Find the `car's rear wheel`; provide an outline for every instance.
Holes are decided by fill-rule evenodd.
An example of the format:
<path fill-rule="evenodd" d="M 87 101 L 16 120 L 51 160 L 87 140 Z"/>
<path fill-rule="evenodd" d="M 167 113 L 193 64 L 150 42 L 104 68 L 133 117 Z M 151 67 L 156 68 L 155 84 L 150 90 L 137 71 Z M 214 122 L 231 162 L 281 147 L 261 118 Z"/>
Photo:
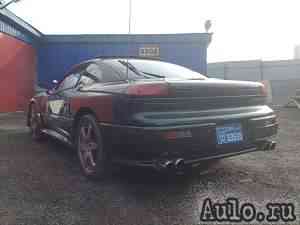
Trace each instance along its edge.
<path fill-rule="evenodd" d="M 29 111 L 29 124 L 30 132 L 32 139 L 38 141 L 42 139 L 43 138 L 42 127 L 41 122 L 38 116 L 35 105 L 33 104 L 32 104 Z"/>
<path fill-rule="evenodd" d="M 98 125 L 93 115 L 85 115 L 80 118 L 77 128 L 76 136 L 76 146 L 81 168 L 85 176 L 92 179 L 99 179 L 103 178 L 108 174 L 109 166 L 109 161 L 106 152 L 104 151 L 104 147 L 101 133 Z"/>

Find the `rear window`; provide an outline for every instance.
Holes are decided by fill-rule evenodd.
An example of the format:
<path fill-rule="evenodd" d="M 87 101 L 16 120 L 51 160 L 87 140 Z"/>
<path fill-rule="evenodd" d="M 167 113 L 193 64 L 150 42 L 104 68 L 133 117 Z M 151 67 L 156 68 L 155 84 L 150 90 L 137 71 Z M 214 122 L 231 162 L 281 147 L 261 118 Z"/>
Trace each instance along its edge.
<path fill-rule="evenodd" d="M 134 59 L 129 59 L 128 61 L 124 59 L 114 60 L 110 60 L 108 63 L 112 64 L 122 70 L 122 72 L 126 74 L 127 70 L 126 63 L 128 62 L 129 66 L 130 76 L 136 78 L 158 78 L 181 79 L 206 79 L 205 76 L 197 72 L 182 66 L 177 65 L 170 63 L 152 60 Z M 131 68 L 133 66 L 137 70 L 139 74 Z"/>
<path fill-rule="evenodd" d="M 124 80 L 130 79 L 132 80 L 144 78 L 148 78 L 146 77 L 148 76 L 140 74 L 133 71 L 128 68 L 128 67 L 121 63 L 120 62 L 119 60 L 104 60 L 106 64 L 113 68 L 114 70 L 118 71 L 120 75 L 123 79 Z M 122 61 L 126 61 L 126 59 L 122 59 Z M 127 74 L 128 72 L 128 76 L 127 78 Z"/>
<path fill-rule="evenodd" d="M 92 63 L 86 68 L 85 72 L 92 76 L 96 77 L 97 78 L 99 82 L 103 83 L 112 82 L 118 82 L 124 80 L 118 73 L 108 66 L 104 64 L 100 63 Z"/>

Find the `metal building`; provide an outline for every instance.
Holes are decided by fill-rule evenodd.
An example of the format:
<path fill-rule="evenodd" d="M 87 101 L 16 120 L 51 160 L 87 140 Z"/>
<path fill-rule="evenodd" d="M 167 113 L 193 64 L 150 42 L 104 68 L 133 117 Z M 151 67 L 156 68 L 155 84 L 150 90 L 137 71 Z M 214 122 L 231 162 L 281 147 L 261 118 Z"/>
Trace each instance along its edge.
<path fill-rule="evenodd" d="M 37 48 L 39 40 L 42 36 L 40 32 L 39 32 L 7 10 L 0 10 L 0 79 L 1 77 L 0 86 L 0 112 L 7 112 L 25 109 L 29 98 L 34 94 L 34 85 L 36 77 Z"/>
<path fill-rule="evenodd" d="M 289 102 L 289 98 L 294 96 L 296 94 L 296 90 L 300 87 L 300 59 L 295 59 L 291 60 L 278 60 L 270 61 L 254 60 L 242 61 L 228 62 L 208 63 L 208 75 L 215 78 L 237 80 L 256 81 L 260 81 L 264 80 L 269 82 L 271 90 L 272 96 L 272 104 L 279 105 L 284 105 Z"/>
<path fill-rule="evenodd" d="M 28 100 L 34 93 L 34 84 L 49 85 L 53 79 L 61 80 L 70 67 L 73 65 L 85 60 L 97 57 L 106 56 L 147 56 L 159 58 L 162 60 L 182 65 L 205 74 L 207 70 L 207 48 L 211 40 L 211 34 L 207 33 L 178 34 L 146 35 L 45 35 L 6 9 L 0 11 L 0 75 L 1 79 L 0 86 L 0 112 L 4 112 L 20 110 L 25 110 Z"/>
<path fill-rule="evenodd" d="M 210 34 L 175 34 L 153 35 L 50 35 L 44 36 L 43 41 L 39 49 L 39 62 L 38 67 L 39 77 L 39 81 L 47 83 L 54 79 L 60 79 L 65 72 L 73 65 L 78 63 L 84 60 L 99 56 L 150 56 L 159 58 L 166 61 L 186 66 L 203 74 L 206 74 L 207 66 L 206 56 L 207 54 L 207 47 L 210 41 Z M 151 54 L 144 54 L 148 50 Z"/>

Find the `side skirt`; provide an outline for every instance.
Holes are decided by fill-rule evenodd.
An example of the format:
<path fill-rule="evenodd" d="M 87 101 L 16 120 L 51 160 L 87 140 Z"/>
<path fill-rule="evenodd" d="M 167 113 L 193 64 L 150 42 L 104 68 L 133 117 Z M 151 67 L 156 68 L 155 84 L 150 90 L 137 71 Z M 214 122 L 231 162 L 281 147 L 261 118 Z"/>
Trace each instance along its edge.
<path fill-rule="evenodd" d="M 71 141 L 71 140 L 66 137 L 65 136 L 61 134 L 56 131 L 48 129 L 43 129 L 42 131 L 43 133 L 52 137 L 66 144 L 71 147 L 75 147 L 74 146 Z"/>

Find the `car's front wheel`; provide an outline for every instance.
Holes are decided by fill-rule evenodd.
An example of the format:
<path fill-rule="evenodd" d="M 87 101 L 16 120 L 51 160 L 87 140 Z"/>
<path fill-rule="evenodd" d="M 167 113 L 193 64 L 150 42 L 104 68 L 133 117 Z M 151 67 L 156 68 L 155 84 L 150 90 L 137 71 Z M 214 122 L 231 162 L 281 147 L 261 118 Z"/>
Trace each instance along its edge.
<path fill-rule="evenodd" d="M 91 115 L 85 115 L 80 118 L 77 128 L 76 136 L 76 146 L 81 168 L 85 176 L 89 178 L 96 179 L 103 178 L 108 174 L 108 170 L 109 161 L 106 154 L 104 150 L 103 142 L 101 133 L 97 123 L 95 117 Z"/>

